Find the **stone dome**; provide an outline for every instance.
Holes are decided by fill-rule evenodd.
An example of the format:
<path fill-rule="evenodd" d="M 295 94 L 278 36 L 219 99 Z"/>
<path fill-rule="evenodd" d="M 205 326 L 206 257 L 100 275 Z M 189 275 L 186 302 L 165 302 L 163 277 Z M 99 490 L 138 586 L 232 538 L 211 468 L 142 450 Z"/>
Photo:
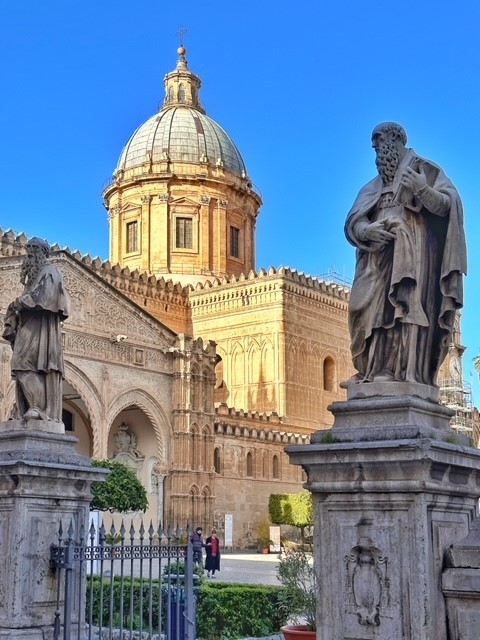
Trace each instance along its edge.
<path fill-rule="evenodd" d="M 159 113 L 154 115 L 136 130 L 123 150 L 116 168 L 116 173 L 129 170 L 150 163 L 154 164 L 161 161 L 203 163 L 222 168 L 242 178 L 246 178 L 246 169 L 242 158 L 235 144 L 222 127 L 206 115 L 205 111 L 199 99 L 199 90 L 201 86 L 201 79 L 189 70 L 185 55 L 187 50 L 182 46 L 178 51 L 179 56 L 175 70 L 166 75 L 164 81 L 166 95 L 164 103 Z"/>
<path fill-rule="evenodd" d="M 147 159 L 155 163 L 167 158 L 172 162 L 204 162 L 212 165 L 223 166 L 224 169 L 242 177 L 246 177 L 246 168 L 238 149 L 226 132 L 213 120 L 192 106 L 180 105 L 163 107 L 161 111 L 150 118 L 136 130 L 122 151 L 116 170 L 127 170 L 144 164 Z"/>

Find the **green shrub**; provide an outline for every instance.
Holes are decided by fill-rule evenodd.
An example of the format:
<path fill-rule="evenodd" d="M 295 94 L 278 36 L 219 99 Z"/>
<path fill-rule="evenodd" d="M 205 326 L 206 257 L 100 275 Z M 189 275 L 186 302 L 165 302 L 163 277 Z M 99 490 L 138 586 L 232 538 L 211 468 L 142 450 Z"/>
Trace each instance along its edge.
<path fill-rule="evenodd" d="M 249 636 L 262 637 L 279 631 L 280 627 L 285 624 L 288 617 L 288 610 L 280 604 L 283 587 L 256 585 L 228 584 L 219 582 L 214 584 L 202 584 L 197 593 L 197 637 L 206 640 L 218 640 L 222 638 L 243 638 Z M 111 599 L 113 597 L 113 613 L 112 624 L 116 628 L 139 630 L 149 630 L 149 609 L 151 604 L 153 629 L 157 630 L 159 615 L 159 600 L 162 607 L 162 632 L 165 632 L 167 608 L 167 588 L 163 582 L 161 600 L 159 596 L 159 580 L 152 581 L 152 588 L 147 580 L 141 584 L 139 579 L 123 578 L 123 615 L 120 619 L 121 588 L 122 584 L 118 576 L 113 583 L 113 593 L 111 580 L 103 579 L 103 605 L 100 611 L 101 593 L 101 582 L 99 577 L 95 576 L 87 580 L 86 616 L 88 621 L 91 601 L 93 614 L 93 624 L 98 626 L 101 616 L 103 627 L 109 627 Z M 131 609 L 133 613 L 132 619 L 130 613 Z"/>
<path fill-rule="evenodd" d="M 243 638 L 249 636 L 259 637 L 266 636 L 279 631 L 280 627 L 286 623 L 288 615 L 279 605 L 282 587 L 257 585 L 232 584 L 220 583 L 212 584 L 208 583 L 202 586 L 198 596 L 197 605 L 197 637 L 207 640 L 216 640 L 222 638 Z"/>

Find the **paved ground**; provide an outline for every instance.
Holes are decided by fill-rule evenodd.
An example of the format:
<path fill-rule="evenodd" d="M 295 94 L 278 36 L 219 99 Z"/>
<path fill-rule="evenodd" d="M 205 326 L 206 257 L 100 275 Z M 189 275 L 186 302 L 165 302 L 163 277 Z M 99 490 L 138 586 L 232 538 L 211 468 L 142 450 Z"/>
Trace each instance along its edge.
<path fill-rule="evenodd" d="M 279 585 L 280 584 L 276 576 L 279 559 L 278 554 L 261 554 L 253 552 L 247 553 L 233 553 L 226 551 L 221 555 L 220 567 L 220 571 L 215 574 L 217 580 L 225 582 L 253 584 Z"/>

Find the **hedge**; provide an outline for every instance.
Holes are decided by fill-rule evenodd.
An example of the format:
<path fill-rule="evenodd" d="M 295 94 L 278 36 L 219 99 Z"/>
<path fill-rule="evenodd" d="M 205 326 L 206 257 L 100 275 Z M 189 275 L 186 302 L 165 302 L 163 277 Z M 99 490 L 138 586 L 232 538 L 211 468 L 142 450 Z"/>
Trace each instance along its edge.
<path fill-rule="evenodd" d="M 203 584 L 198 596 L 197 605 L 197 636 L 206 640 L 215 640 L 221 638 L 242 638 L 250 636 L 259 637 L 270 635 L 279 631 L 281 626 L 285 624 L 287 616 L 284 609 L 280 607 L 279 594 L 285 588 L 273 586 L 217 583 L 213 584 Z"/>
<path fill-rule="evenodd" d="M 261 637 L 278 632 L 281 626 L 285 624 L 288 613 L 280 605 L 280 594 L 284 588 L 275 586 L 218 583 L 202 583 L 197 592 L 197 637 L 206 640 L 217 640 L 221 638 L 243 638 L 249 636 Z M 158 626 L 159 602 L 159 580 L 152 581 L 152 587 L 145 579 L 140 589 L 140 579 L 123 578 L 123 620 L 120 619 L 121 583 L 117 577 L 113 584 L 113 626 L 117 628 L 129 629 L 132 622 L 132 629 L 138 631 L 141 627 L 145 632 L 149 627 L 149 606 L 151 601 L 152 609 L 153 632 L 156 632 L 155 621 Z M 100 621 L 100 578 L 96 576 L 92 579 L 88 578 L 87 587 L 86 617 L 89 618 L 91 593 L 93 592 L 92 608 L 93 612 L 93 624 L 98 626 Z M 105 627 L 110 625 L 111 581 L 103 579 L 103 590 L 102 623 Z M 166 625 L 166 609 L 167 595 L 165 582 L 162 586 L 162 627 Z M 143 614 L 140 620 L 140 603 L 143 599 Z M 132 601 L 133 620 L 130 619 L 130 605 Z"/>

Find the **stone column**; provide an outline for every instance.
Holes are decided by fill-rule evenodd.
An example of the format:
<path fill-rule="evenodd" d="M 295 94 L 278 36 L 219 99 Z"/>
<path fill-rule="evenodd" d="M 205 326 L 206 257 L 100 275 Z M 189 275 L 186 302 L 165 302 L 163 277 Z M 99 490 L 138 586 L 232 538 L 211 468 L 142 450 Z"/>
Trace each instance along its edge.
<path fill-rule="evenodd" d="M 480 451 L 468 445 L 468 440 L 449 428 L 450 410 L 428 399 L 400 394 L 396 397 L 357 398 L 331 405 L 336 422 L 331 430 L 317 432 L 312 438 L 312 444 L 286 448 L 292 463 L 303 466 L 308 476 L 306 487 L 313 492 L 315 516 L 315 560 L 318 577 L 317 637 L 323 640 L 448 640 L 445 600 L 441 587 L 445 553 L 448 547 L 466 536 L 478 511 L 478 499 L 480 495 Z"/>
<path fill-rule="evenodd" d="M 76 530 L 83 524 L 88 527 L 89 504 L 91 499 L 91 482 L 105 478 L 104 470 L 92 468 L 90 459 L 76 453 L 74 448 L 77 438 L 62 434 L 63 425 L 58 423 L 58 433 L 52 433 L 52 421 L 9 421 L 0 424 L 0 640 L 43 640 L 52 638 L 56 607 L 57 583 L 49 565 L 50 545 L 58 543 L 58 528 L 61 520 L 65 531 L 72 521 Z"/>

